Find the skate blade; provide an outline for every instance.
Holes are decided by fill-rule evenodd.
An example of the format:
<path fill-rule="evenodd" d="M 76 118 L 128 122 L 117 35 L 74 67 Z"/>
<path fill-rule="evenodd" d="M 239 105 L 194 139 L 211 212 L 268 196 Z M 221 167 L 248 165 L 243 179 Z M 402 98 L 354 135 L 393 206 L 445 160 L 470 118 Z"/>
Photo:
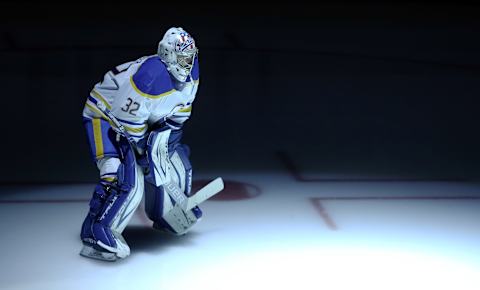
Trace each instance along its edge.
<path fill-rule="evenodd" d="M 84 245 L 81 251 L 80 250 L 80 255 L 89 258 L 105 261 L 113 262 L 117 260 L 117 257 L 115 253 L 108 252 L 104 251 L 100 251 L 96 249 L 95 250 L 92 246 Z"/>

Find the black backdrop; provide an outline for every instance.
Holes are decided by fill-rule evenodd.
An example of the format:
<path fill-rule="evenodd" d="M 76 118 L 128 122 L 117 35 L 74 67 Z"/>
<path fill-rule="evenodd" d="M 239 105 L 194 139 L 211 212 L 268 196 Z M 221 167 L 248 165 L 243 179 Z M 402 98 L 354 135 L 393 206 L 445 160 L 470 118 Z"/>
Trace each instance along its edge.
<path fill-rule="evenodd" d="M 113 66 L 155 52 L 157 43 L 169 26 L 182 26 L 194 36 L 200 48 L 201 84 L 191 119 L 185 126 L 185 140 L 192 148 L 192 161 L 198 172 L 229 170 L 253 171 L 282 170 L 282 158 L 287 156 L 311 172 L 334 172 L 344 176 L 365 176 L 445 179 L 477 178 L 480 172 L 478 99 L 480 74 L 479 6 L 467 3 L 420 4 L 407 2 L 392 4 L 360 2 L 314 5 L 212 5 L 176 3 L 142 4 L 107 3 L 94 5 L 13 2 L 1 4 L 0 48 L 2 91 L 2 162 L 0 183 L 40 183 L 95 182 L 96 172 L 90 160 L 81 121 L 81 111 L 87 95 L 93 85 Z"/>

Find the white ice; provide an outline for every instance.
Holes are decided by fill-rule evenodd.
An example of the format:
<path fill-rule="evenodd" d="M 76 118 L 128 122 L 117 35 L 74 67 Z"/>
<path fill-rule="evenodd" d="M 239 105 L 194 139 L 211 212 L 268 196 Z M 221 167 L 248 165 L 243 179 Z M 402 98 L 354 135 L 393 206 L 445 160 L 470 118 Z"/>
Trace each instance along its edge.
<path fill-rule="evenodd" d="M 78 254 L 81 247 L 79 236 L 80 225 L 88 209 L 88 200 L 94 185 L 18 186 L 0 187 L 0 289 L 32 289 L 36 290 L 69 289 L 187 289 L 204 290 L 269 289 L 383 289 L 454 289 L 459 290 L 480 289 L 480 184 L 455 182 L 299 182 L 282 173 L 262 173 L 254 174 L 223 173 L 196 177 L 207 179 L 222 176 L 226 182 L 226 190 L 222 195 L 235 195 L 235 188 L 229 189 L 229 182 L 247 183 L 261 189 L 260 195 L 245 199 L 210 200 L 203 204 L 204 217 L 187 236 L 177 237 L 154 231 L 141 206 L 124 233 L 133 253 L 127 259 L 112 263 L 86 259 Z"/>

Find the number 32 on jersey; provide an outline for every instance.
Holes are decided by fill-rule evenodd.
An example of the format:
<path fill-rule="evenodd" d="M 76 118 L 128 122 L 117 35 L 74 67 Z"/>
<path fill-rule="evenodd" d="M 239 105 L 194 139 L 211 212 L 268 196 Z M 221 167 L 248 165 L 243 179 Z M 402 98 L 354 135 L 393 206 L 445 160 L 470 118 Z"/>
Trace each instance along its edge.
<path fill-rule="evenodd" d="M 137 116 L 136 113 L 138 110 L 140 106 L 141 105 L 137 102 L 133 101 L 133 99 L 129 97 L 128 96 L 126 104 L 122 107 L 121 106 L 121 110 L 130 114 L 134 116 Z"/>

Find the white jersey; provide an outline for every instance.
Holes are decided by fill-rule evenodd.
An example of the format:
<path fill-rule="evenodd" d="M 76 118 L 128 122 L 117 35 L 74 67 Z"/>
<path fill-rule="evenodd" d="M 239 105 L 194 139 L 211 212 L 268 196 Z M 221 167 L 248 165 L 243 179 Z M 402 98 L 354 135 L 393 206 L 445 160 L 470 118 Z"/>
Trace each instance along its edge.
<path fill-rule="evenodd" d="M 122 64 L 106 73 L 103 80 L 95 85 L 88 98 L 83 113 L 84 118 L 100 118 L 110 121 L 96 106 L 95 102 L 102 102 L 112 113 L 125 128 L 132 137 L 137 142 L 146 136 L 149 127 L 159 121 L 163 121 L 174 129 L 179 129 L 190 116 L 193 102 L 199 85 L 199 72 L 198 59 L 195 60 L 191 75 L 184 83 L 177 81 L 169 75 L 165 65 L 157 55 L 141 57 L 138 60 Z"/>

